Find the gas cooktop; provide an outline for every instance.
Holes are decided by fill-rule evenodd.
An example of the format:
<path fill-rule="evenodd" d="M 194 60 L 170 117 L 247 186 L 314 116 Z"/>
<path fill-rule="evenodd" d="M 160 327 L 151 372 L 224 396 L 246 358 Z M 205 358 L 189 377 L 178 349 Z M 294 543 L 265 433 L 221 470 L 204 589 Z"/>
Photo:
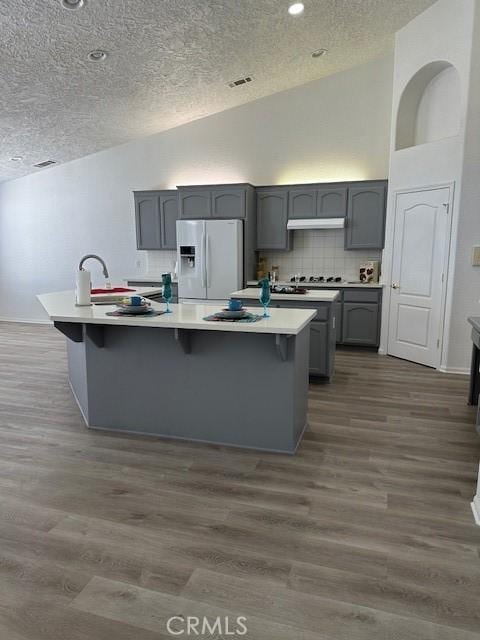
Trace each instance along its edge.
<path fill-rule="evenodd" d="M 310 276 L 293 276 L 290 278 L 290 282 L 298 284 L 299 283 L 340 283 L 345 282 L 344 278 L 340 276 L 316 276 L 312 275 Z"/>

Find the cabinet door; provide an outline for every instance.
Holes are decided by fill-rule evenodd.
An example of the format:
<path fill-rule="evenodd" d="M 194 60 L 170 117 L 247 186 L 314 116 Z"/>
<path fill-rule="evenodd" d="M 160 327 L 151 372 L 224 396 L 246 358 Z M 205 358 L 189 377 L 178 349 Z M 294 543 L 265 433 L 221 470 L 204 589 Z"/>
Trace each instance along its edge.
<path fill-rule="evenodd" d="M 317 193 L 316 213 L 318 217 L 324 218 L 337 217 L 345 217 L 347 212 L 347 195 L 348 191 L 346 187 L 344 188 L 331 188 L 319 189 Z"/>
<path fill-rule="evenodd" d="M 161 249 L 161 226 L 159 204 L 159 199 L 157 195 L 145 195 L 135 194 L 135 207 L 136 227 L 137 249 Z"/>
<path fill-rule="evenodd" d="M 330 377 L 328 337 L 328 322 L 318 322 L 314 321 L 310 323 L 310 348 L 309 371 L 311 375 L 323 376 Z"/>
<path fill-rule="evenodd" d="M 212 191 L 212 217 L 217 218 L 244 218 L 246 214 L 246 205 L 245 190 L 226 190 L 222 191 Z"/>
<path fill-rule="evenodd" d="M 161 241 L 162 249 L 176 249 L 176 224 L 178 217 L 178 202 L 176 194 L 171 196 L 160 196 L 160 203 L 161 225 Z"/>
<path fill-rule="evenodd" d="M 345 344 L 368 346 L 378 346 L 379 342 L 379 324 L 380 305 L 376 304 L 369 304 L 351 303 L 343 302 L 342 342 Z"/>
<path fill-rule="evenodd" d="M 180 218 L 185 219 L 202 219 L 211 217 L 211 194 L 210 190 L 182 190 L 179 194 Z"/>
<path fill-rule="evenodd" d="M 287 250 L 291 248 L 290 241 L 291 236 L 287 228 L 287 191 L 269 191 L 257 193 L 257 249 L 273 249 Z"/>
<path fill-rule="evenodd" d="M 316 216 L 316 206 L 317 192 L 313 189 L 290 189 L 289 194 L 288 219 L 297 219 L 312 218 Z"/>
<path fill-rule="evenodd" d="M 384 245 L 385 223 L 385 186 L 356 186 L 349 189 L 348 197 L 347 220 L 345 235 L 345 249 L 383 249 Z"/>
<path fill-rule="evenodd" d="M 337 343 L 342 343 L 342 326 L 343 304 L 340 302 L 334 303 L 335 325 L 335 334 Z"/>

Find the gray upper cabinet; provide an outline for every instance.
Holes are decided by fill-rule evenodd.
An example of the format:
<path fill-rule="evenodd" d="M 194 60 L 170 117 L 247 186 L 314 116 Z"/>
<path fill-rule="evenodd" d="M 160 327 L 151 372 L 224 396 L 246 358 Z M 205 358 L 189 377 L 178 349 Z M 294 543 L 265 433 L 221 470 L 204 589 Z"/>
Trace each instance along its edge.
<path fill-rule="evenodd" d="M 204 219 L 208 218 L 243 219 L 247 218 L 247 199 L 253 192 L 253 187 L 247 183 L 243 184 L 209 185 L 195 187 L 178 187 L 180 219 Z"/>
<path fill-rule="evenodd" d="M 347 217 L 345 235 L 345 249 L 383 249 L 384 245 L 386 204 L 386 189 L 385 182 L 352 186 L 349 188 L 348 199 Z"/>
<path fill-rule="evenodd" d="M 288 205 L 288 191 L 279 189 L 277 190 L 271 190 L 257 191 L 257 249 L 262 250 L 287 250 L 291 249 L 291 233 L 287 229 Z"/>
<path fill-rule="evenodd" d="M 245 189 L 226 189 L 222 190 L 212 190 L 211 194 L 212 210 L 212 217 L 217 218 L 245 218 L 246 214 L 246 193 Z"/>
<path fill-rule="evenodd" d="M 161 223 L 159 205 L 159 197 L 154 193 L 143 194 L 136 192 L 134 196 L 135 204 L 136 233 L 137 243 L 137 248 L 142 250 L 153 249 L 161 249 Z"/>
<path fill-rule="evenodd" d="M 317 217 L 324 218 L 345 217 L 347 212 L 347 196 L 348 190 L 346 187 L 330 188 L 323 188 L 318 190 L 316 208 Z"/>
<path fill-rule="evenodd" d="M 148 192 L 134 192 L 136 228 L 137 248 L 143 250 L 176 249 L 176 221 L 178 217 L 178 203 L 176 191 L 152 191 Z"/>
<path fill-rule="evenodd" d="M 171 195 L 164 195 L 160 196 L 161 233 L 161 248 L 165 249 L 176 250 L 176 224 L 178 217 L 178 201 L 177 194 L 175 193 Z"/>
<path fill-rule="evenodd" d="M 289 189 L 289 196 L 288 217 L 292 219 L 303 219 L 316 217 L 316 213 L 317 193 L 315 189 L 298 188 L 298 189 Z"/>
<path fill-rule="evenodd" d="M 302 187 L 291 187 L 289 190 L 289 204 L 288 217 L 291 219 L 305 219 L 317 217 L 325 218 L 336 217 L 345 217 L 347 210 L 347 195 L 348 191 L 347 187 L 338 187 L 327 185 L 323 187 L 317 188 L 311 185 L 306 185 Z"/>
<path fill-rule="evenodd" d="M 202 219 L 211 217 L 212 211 L 211 193 L 209 189 L 191 189 L 179 188 L 179 217 L 182 219 Z"/>

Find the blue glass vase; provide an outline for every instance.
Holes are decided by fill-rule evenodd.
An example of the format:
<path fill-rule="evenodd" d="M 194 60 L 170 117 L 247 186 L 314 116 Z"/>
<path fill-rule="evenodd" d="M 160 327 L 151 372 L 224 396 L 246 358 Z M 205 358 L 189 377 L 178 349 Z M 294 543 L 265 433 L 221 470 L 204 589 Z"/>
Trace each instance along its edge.
<path fill-rule="evenodd" d="M 163 299 L 165 300 L 166 306 L 166 313 L 171 313 L 172 311 L 170 305 L 172 298 L 171 273 L 163 273 L 162 276 L 163 291 L 162 292 Z"/>
<path fill-rule="evenodd" d="M 263 317 L 266 318 L 270 317 L 267 311 L 267 308 L 271 300 L 270 284 L 269 279 L 265 278 L 259 281 L 259 286 L 261 287 L 259 296 L 259 300 L 262 305 L 264 310 Z"/>

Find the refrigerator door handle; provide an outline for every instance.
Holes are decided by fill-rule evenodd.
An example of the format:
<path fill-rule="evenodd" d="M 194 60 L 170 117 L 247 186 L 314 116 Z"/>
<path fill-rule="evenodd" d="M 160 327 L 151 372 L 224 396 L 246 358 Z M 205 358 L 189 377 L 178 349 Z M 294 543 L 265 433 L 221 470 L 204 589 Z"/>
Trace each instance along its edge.
<path fill-rule="evenodd" d="M 207 288 L 210 286 L 211 282 L 211 272 L 210 274 L 211 266 L 211 252 L 210 241 L 210 237 L 207 233 L 206 238 L 206 284 Z"/>
<path fill-rule="evenodd" d="M 202 260 L 201 264 L 202 270 L 202 285 L 205 289 L 207 286 L 207 277 L 206 254 L 206 235 L 205 232 L 202 236 Z"/>

